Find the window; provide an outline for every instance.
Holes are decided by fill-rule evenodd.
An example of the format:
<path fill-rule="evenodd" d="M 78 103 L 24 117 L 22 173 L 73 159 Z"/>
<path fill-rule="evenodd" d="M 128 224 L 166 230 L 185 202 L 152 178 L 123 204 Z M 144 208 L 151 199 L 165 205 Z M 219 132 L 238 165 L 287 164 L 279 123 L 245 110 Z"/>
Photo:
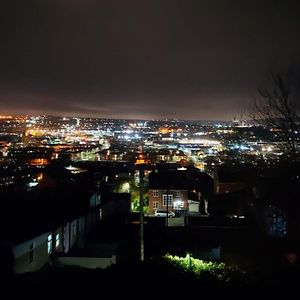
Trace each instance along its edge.
<path fill-rule="evenodd" d="M 154 201 L 153 204 L 153 208 L 156 209 L 158 208 L 158 201 Z"/>
<path fill-rule="evenodd" d="M 34 259 L 34 244 L 32 244 L 34 243 L 30 244 L 29 253 L 29 263 L 32 263 Z"/>
<path fill-rule="evenodd" d="M 153 190 L 153 197 L 159 197 L 159 193 L 156 189 L 154 192 Z"/>
<path fill-rule="evenodd" d="M 55 241 L 55 248 L 58 248 L 60 244 L 60 234 L 56 234 Z"/>
<path fill-rule="evenodd" d="M 184 208 L 184 201 L 179 200 L 175 200 L 173 204 L 174 208 L 174 209 L 178 210 Z"/>
<path fill-rule="evenodd" d="M 177 198 L 181 196 L 181 195 L 180 191 L 175 191 L 175 197 Z"/>
<path fill-rule="evenodd" d="M 52 234 L 48 235 L 48 249 L 47 247 L 48 251 L 48 253 L 49 255 L 52 251 L 52 235 L 50 235 Z"/>
<path fill-rule="evenodd" d="M 173 196 L 172 194 L 166 195 L 168 194 L 164 194 L 163 197 L 163 206 L 167 206 L 167 204 L 170 206 L 172 206 L 173 200 Z M 168 199 L 168 204 L 167 201 L 167 197 Z"/>

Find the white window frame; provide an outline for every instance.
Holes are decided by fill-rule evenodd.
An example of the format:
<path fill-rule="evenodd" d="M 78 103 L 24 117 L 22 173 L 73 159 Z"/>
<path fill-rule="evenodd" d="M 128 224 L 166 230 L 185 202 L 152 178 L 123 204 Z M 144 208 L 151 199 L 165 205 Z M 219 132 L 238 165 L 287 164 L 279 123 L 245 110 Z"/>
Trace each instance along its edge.
<path fill-rule="evenodd" d="M 153 201 L 153 208 L 155 209 L 159 208 L 158 207 L 159 202 L 157 201 Z"/>
<path fill-rule="evenodd" d="M 168 206 L 172 206 L 173 202 L 173 194 L 163 194 L 163 206 L 167 206 L 167 195 L 168 197 Z"/>
<path fill-rule="evenodd" d="M 52 234 L 50 234 L 49 236 L 48 234 L 47 243 L 47 249 L 49 255 L 52 251 Z"/>
<path fill-rule="evenodd" d="M 159 197 L 159 191 L 158 190 L 154 190 L 153 193 L 153 197 Z"/>
<path fill-rule="evenodd" d="M 60 244 L 60 234 L 59 233 L 55 235 L 55 248 L 58 248 Z"/>

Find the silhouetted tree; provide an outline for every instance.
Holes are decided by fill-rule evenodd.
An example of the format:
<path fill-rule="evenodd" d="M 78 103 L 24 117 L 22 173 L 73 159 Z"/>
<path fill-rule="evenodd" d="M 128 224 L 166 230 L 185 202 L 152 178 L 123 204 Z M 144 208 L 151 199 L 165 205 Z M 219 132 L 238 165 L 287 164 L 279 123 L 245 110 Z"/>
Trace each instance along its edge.
<path fill-rule="evenodd" d="M 296 135 L 298 129 L 299 113 L 298 109 L 297 109 L 295 100 L 292 95 L 291 90 L 291 83 L 290 76 L 286 75 L 286 74 L 270 72 L 264 85 L 260 88 L 258 88 L 259 97 L 255 99 L 254 108 L 251 113 L 251 117 L 259 124 L 276 130 L 281 139 L 280 147 L 284 153 L 294 157 L 297 152 Z"/>

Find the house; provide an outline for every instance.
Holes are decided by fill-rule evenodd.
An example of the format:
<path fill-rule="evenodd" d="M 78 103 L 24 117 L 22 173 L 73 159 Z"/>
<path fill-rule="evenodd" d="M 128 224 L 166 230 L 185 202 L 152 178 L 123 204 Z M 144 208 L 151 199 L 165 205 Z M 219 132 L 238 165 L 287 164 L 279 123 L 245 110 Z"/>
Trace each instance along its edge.
<path fill-rule="evenodd" d="M 148 212 L 150 215 L 154 213 L 156 209 L 168 209 L 174 211 L 188 211 L 188 192 L 189 190 L 188 183 L 182 173 L 176 172 L 162 172 L 154 172 L 150 173 L 149 178 L 149 190 L 148 194 L 149 198 Z"/>
<path fill-rule="evenodd" d="M 49 164 L 51 159 L 52 153 L 52 149 L 50 149 L 46 147 L 26 147 L 22 148 L 10 149 L 7 156 L 8 160 L 18 162 L 16 163 L 22 164 L 26 164 L 32 166 L 44 166 Z"/>
<path fill-rule="evenodd" d="M 11 207 L 10 211 L 6 208 L 6 218 L 1 214 L 1 228 L 0 251 L 2 255 L 0 259 L 0 266 L 8 272 L 21 273 L 37 271 L 48 264 L 58 266 L 69 265 L 92 268 L 104 268 L 116 263 L 116 245 L 111 249 L 103 249 L 103 245 L 90 245 L 86 249 L 86 237 L 96 225 L 99 222 L 113 216 L 126 217 L 130 211 L 130 194 L 108 194 L 101 196 L 96 193 L 88 193 L 73 187 L 72 191 L 68 189 L 67 193 L 57 189 L 43 193 L 34 191 L 24 193 L 14 196 L 16 203 L 20 203 L 20 197 L 27 202 L 34 202 L 35 206 L 20 205 L 18 210 Z M 51 205 L 51 199 L 55 206 L 39 205 L 36 204 L 41 201 Z"/>
<path fill-rule="evenodd" d="M 172 157 L 172 161 L 177 162 L 184 161 L 182 160 L 187 160 L 187 157 L 182 150 L 172 150 L 171 153 Z"/>
<path fill-rule="evenodd" d="M 70 186 L 65 188 L 59 187 L 41 190 L 21 191 L 2 191 L 1 195 L 1 199 L 10 199 L 5 205 L 1 207 L 1 246 L 7 249 L 10 248 L 10 254 L 13 259 L 11 267 L 11 271 L 15 273 L 29 272 L 38 270 L 49 262 L 49 257 L 54 253 L 60 252 L 67 253 L 71 249 L 75 247 L 83 247 L 85 235 L 90 231 L 100 217 L 100 208 L 95 201 L 95 195 L 92 195 L 79 188 L 81 186 Z"/>
<path fill-rule="evenodd" d="M 161 170 L 150 173 L 149 178 L 149 190 L 148 195 L 149 199 L 148 208 L 148 214 L 153 215 L 156 209 L 169 209 L 178 213 L 179 214 L 190 212 L 195 212 L 199 213 L 201 210 L 201 203 L 204 199 L 203 195 L 206 195 L 206 191 L 208 184 L 205 180 L 206 177 L 199 171 L 195 170 L 180 171 L 174 170 Z M 213 188 L 213 184 L 211 184 L 211 189 Z"/>
<path fill-rule="evenodd" d="M 124 152 L 123 152 L 119 149 L 105 149 L 98 152 L 100 160 L 118 161 L 120 161 L 124 159 Z"/>
<path fill-rule="evenodd" d="M 171 161 L 172 157 L 171 152 L 169 149 L 160 149 L 156 154 L 156 161 L 159 162 L 167 162 Z"/>
<path fill-rule="evenodd" d="M 182 150 L 176 150 L 164 149 L 160 149 L 156 154 L 156 162 L 179 162 L 187 159 L 187 157 Z"/>
<path fill-rule="evenodd" d="M 252 202 L 253 196 L 251 190 L 247 189 L 246 189 L 225 193 L 216 194 L 211 197 L 208 203 L 208 213 L 213 216 L 223 217 L 238 218 L 244 218 L 248 213 L 248 204 Z"/>
<path fill-rule="evenodd" d="M 254 166 L 250 164 L 241 164 L 234 162 L 227 162 L 220 165 L 215 171 L 215 192 L 218 194 L 237 192 L 248 188 L 253 186 L 257 175 L 257 172 Z"/>

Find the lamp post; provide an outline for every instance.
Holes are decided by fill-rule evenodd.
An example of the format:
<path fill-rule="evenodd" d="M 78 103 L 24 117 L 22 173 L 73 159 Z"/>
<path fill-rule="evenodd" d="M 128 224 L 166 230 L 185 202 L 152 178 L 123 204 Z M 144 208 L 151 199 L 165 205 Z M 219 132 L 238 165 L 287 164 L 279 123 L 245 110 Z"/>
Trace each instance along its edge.
<path fill-rule="evenodd" d="M 167 200 L 167 208 L 166 223 L 166 227 L 168 227 L 168 219 L 169 215 L 168 217 L 169 209 L 169 183 L 167 187 L 167 192 L 166 196 Z"/>
<path fill-rule="evenodd" d="M 143 262 L 144 260 L 144 213 L 143 209 L 144 205 L 143 200 L 143 185 L 144 173 L 141 165 L 139 169 L 140 193 L 139 199 L 140 205 L 140 213 L 139 217 L 140 225 L 139 235 L 140 249 L 140 261 Z"/>

